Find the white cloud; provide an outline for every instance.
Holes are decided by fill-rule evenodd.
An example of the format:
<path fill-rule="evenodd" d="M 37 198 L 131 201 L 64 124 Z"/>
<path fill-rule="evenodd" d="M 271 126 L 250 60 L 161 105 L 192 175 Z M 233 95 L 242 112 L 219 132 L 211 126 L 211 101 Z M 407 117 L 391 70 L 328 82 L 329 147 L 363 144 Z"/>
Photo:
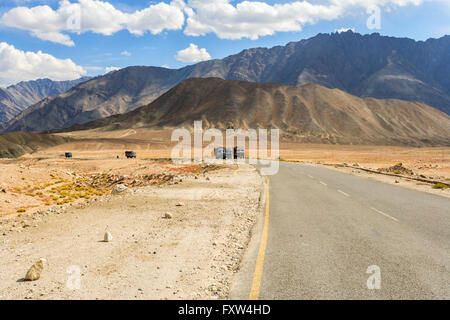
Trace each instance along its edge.
<path fill-rule="evenodd" d="M 355 32 L 355 29 L 353 28 L 341 28 L 339 29 L 335 29 L 335 32 L 338 33 L 344 33 L 350 31 Z"/>
<path fill-rule="evenodd" d="M 66 33 L 80 33 L 91 32 L 108 36 L 122 30 L 127 30 L 134 35 L 141 35 L 148 31 L 155 35 L 165 30 L 180 30 L 184 23 L 184 16 L 183 12 L 184 4 L 183 0 L 174 0 L 169 4 L 162 2 L 152 5 L 145 9 L 130 13 L 122 12 L 106 1 L 94 0 L 78 0 L 78 3 L 73 3 L 68 0 L 61 0 L 56 10 L 46 5 L 31 7 L 16 7 L 4 13 L 0 20 L 0 24 L 10 27 L 29 31 L 32 35 L 41 39 L 73 47 L 73 42 Z"/>
<path fill-rule="evenodd" d="M 169 69 L 171 68 L 167 65 L 165 64 L 160 67 L 164 68 Z"/>
<path fill-rule="evenodd" d="M 188 48 L 178 51 L 177 55 L 175 57 L 178 61 L 185 62 L 185 63 L 198 62 L 208 60 L 212 59 L 211 58 L 210 54 L 207 52 L 205 48 L 203 48 L 199 49 L 197 45 L 191 43 Z"/>
<path fill-rule="evenodd" d="M 62 44 L 68 46 L 75 46 L 75 44 L 68 35 L 56 32 L 48 32 L 32 31 L 31 34 L 36 37 L 40 39 L 45 41 L 49 41 Z"/>
<path fill-rule="evenodd" d="M 117 71 L 121 69 L 122 68 L 118 67 L 110 66 L 111 67 L 106 67 L 105 69 L 105 73 L 107 73 Z"/>
<path fill-rule="evenodd" d="M 77 65 L 70 59 L 58 59 L 51 55 L 40 51 L 36 52 L 26 52 L 15 48 L 14 46 L 4 42 L 0 42 L 0 86 L 7 86 L 22 81 L 35 80 L 41 78 L 49 78 L 53 80 L 72 80 L 77 79 L 86 74 L 86 70 L 82 67 Z"/>
<path fill-rule="evenodd" d="M 449 0 L 301 0 L 284 3 L 268 4 L 262 0 L 256 1 L 250 1 L 214 0 L 185 0 L 173 0 L 169 3 L 159 2 L 151 5 L 144 9 L 129 13 L 121 11 L 105 0 L 78 0 L 78 2 L 70 2 L 76 0 L 61 0 L 56 10 L 46 5 L 36 6 L 31 8 L 20 6 L 6 12 L 0 19 L 0 24 L 11 27 L 29 31 L 35 37 L 69 46 L 75 45 L 68 34 L 91 32 L 108 36 L 122 30 L 126 30 L 135 35 L 142 35 L 147 32 L 158 34 L 166 30 L 181 30 L 186 20 L 185 34 L 191 36 L 197 36 L 215 33 L 219 38 L 230 39 L 240 39 L 244 38 L 257 39 L 262 36 L 272 35 L 278 32 L 301 31 L 304 25 L 313 24 L 321 20 L 333 20 L 338 19 L 355 10 L 360 10 L 374 5 L 378 5 L 386 10 L 400 6 L 417 5 L 427 1 L 444 2 Z"/>
<path fill-rule="evenodd" d="M 277 32 L 300 31 L 305 24 L 313 24 L 320 20 L 334 20 L 340 18 L 354 9 L 366 8 L 371 5 L 386 6 L 418 5 L 428 0 L 323 0 L 320 4 L 316 1 L 310 0 L 271 5 L 261 1 L 244 1 L 233 5 L 230 0 L 189 0 L 185 12 L 187 16 L 187 24 L 184 30 L 185 35 L 198 36 L 214 32 L 219 38 L 228 39 L 240 39 L 244 38 L 257 39 L 261 36 L 273 35 Z"/>
<path fill-rule="evenodd" d="M 337 18 L 342 12 L 339 6 L 335 5 L 328 6 L 312 4 L 306 1 L 299 1 L 290 3 L 270 5 L 264 2 L 251 1 L 246 1 L 239 3 L 235 6 L 230 4 L 228 0 L 214 0 L 210 1 L 198 0 L 192 0 L 188 2 L 191 8 L 186 8 L 185 11 L 188 16 L 187 21 L 187 25 L 184 31 L 186 35 L 195 36 L 204 35 L 208 33 L 215 33 L 218 37 L 228 39 L 239 39 L 244 38 L 257 39 L 261 36 L 273 35 L 275 32 L 300 31 L 305 23 L 312 23 L 320 19 L 332 20 Z"/>
<path fill-rule="evenodd" d="M 124 50 L 126 51 L 121 52 L 121 55 L 126 56 L 131 56 L 132 54 L 128 51 Z"/>

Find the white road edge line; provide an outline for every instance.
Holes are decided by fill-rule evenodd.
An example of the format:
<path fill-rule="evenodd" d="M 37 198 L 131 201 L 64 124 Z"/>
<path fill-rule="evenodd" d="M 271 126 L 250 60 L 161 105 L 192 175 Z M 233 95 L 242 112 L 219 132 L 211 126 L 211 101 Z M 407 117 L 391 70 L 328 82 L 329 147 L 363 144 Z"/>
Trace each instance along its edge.
<path fill-rule="evenodd" d="M 325 186 L 326 186 L 328 185 L 324 182 L 320 181 L 321 184 Z"/>
<path fill-rule="evenodd" d="M 308 174 L 308 177 L 312 179 L 315 178 L 313 176 Z"/>
<path fill-rule="evenodd" d="M 385 216 L 386 217 L 391 219 L 397 222 L 399 222 L 399 220 L 379 210 L 373 207 L 371 207 L 371 209 L 380 214 Z"/>
<path fill-rule="evenodd" d="M 350 195 L 341 190 L 338 189 L 337 191 L 342 194 L 346 196 L 346 197 L 350 197 Z"/>

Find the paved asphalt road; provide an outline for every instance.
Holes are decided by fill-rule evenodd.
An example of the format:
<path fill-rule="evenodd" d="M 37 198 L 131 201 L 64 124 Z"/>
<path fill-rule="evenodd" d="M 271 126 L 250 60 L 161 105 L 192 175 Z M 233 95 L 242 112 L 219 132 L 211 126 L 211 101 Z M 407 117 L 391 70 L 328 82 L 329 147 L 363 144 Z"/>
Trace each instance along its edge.
<path fill-rule="evenodd" d="M 450 199 L 407 189 L 319 167 L 289 163 L 280 163 L 279 174 L 270 177 L 270 215 L 268 221 L 267 240 L 261 277 L 255 276 L 255 261 L 261 261 L 260 231 L 256 245 L 251 246 L 230 297 L 247 299 L 252 288 L 253 295 L 262 299 L 450 299 Z M 380 289 L 368 290 L 367 281 L 372 274 L 366 273 L 369 266 L 378 266 L 380 273 Z"/>

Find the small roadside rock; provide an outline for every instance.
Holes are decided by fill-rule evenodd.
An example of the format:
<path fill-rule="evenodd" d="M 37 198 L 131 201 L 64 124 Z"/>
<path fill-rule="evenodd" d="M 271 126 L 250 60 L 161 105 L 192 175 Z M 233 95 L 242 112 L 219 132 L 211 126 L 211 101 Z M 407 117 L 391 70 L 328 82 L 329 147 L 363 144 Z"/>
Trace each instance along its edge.
<path fill-rule="evenodd" d="M 169 213 L 165 213 L 163 216 L 164 219 L 172 219 L 172 214 Z"/>
<path fill-rule="evenodd" d="M 106 232 L 104 236 L 104 242 L 108 242 L 112 241 L 113 238 L 110 232 Z"/>
<path fill-rule="evenodd" d="M 183 202 L 178 202 L 176 206 L 180 206 L 178 207 L 182 206 L 186 206 L 185 205 Z"/>
<path fill-rule="evenodd" d="M 42 258 L 41 258 L 29 269 L 24 279 L 24 280 L 29 281 L 35 281 L 39 279 L 43 270 L 44 266 L 44 263 L 46 263 L 46 259 Z"/>
<path fill-rule="evenodd" d="M 116 185 L 113 189 L 112 192 L 113 195 L 121 194 L 127 191 L 128 189 L 125 185 L 121 184 Z"/>

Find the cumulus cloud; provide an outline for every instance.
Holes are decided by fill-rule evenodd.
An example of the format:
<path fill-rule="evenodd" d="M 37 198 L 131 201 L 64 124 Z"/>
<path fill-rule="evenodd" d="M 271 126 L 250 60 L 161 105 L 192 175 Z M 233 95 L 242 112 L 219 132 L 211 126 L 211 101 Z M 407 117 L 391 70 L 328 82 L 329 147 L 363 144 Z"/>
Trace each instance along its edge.
<path fill-rule="evenodd" d="M 131 56 L 131 53 L 130 52 L 125 50 L 126 51 L 121 52 L 121 55 L 126 56 Z"/>
<path fill-rule="evenodd" d="M 203 48 L 199 49 L 197 45 L 191 43 L 188 48 L 178 51 L 177 55 L 174 57 L 179 61 L 187 63 L 198 62 L 212 59 L 210 55 L 205 48 Z"/>
<path fill-rule="evenodd" d="M 4 42 L 0 42 L 0 86 L 7 86 L 22 81 L 35 80 L 41 78 L 49 78 L 53 80 L 72 80 L 77 79 L 86 74 L 86 70 L 82 67 L 77 65 L 70 59 L 58 59 L 51 55 L 40 51 L 36 52 L 26 52 L 15 48 L 14 46 Z"/>
<path fill-rule="evenodd" d="M 175 0 L 168 4 L 163 2 L 158 3 L 132 13 L 126 13 L 117 9 L 109 2 L 98 0 L 79 0 L 78 3 L 73 3 L 68 0 L 61 0 L 56 10 L 46 5 L 31 7 L 16 7 L 4 13 L 0 19 L 0 23 L 6 26 L 29 31 L 32 35 L 41 39 L 69 46 L 75 45 L 67 33 L 80 33 L 91 32 L 108 36 L 122 30 L 127 30 L 134 35 L 143 35 L 146 31 L 156 35 L 164 30 L 180 30 L 184 23 L 184 16 L 183 9 L 185 5 L 183 0 Z"/>
<path fill-rule="evenodd" d="M 374 5 L 383 6 L 395 6 L 418 5 L 428 0 L 324 0 L 320 2 L 309 0 L 271 5 L 261 1 L 244 1 L 233 5 L 230 0 L 189 0 L 185 12 L 187 16 L 187 24 L 184 30 L 185 35 L 197 36 L 214 33 L 219 37 L 225 39 L 240 39 L 244 38 L 257 39 L 261 36 L 273 35 L 277 32 L 300 31 L 305 24 L 313 24 L 320 20 L 334 20 L 343 16 L 351 10 L 357 8 L 366 8 Z"/>
<path fill-rule="evenodd" d="M 250 1 L 208 0 L 173 0 L 169 3 L 158 2 L 144 9 L 129 13 L 121 11 L 105 0 L 78 0 L 78 2 L 70 2 L 76 0 L 61 0 L 56 10 L 46 5 L 36 6 L 31 8 L 20 6 L 12 9 L 3 14 L 0 19 L 0 24 L 11 27 L 29 31 L 35 37 L 73 47 L 73 42 L 68 34 L 73 33 L 81 34 L 87 32 L 91 32 L 108 36 L 122 30 L 126 30 L 135 35 L 142 35 L 147 32 L 158 34 L 166 30 L 181 30 L 186 21 L 184 33 L 190 36 L 198 36 L 214 33 L 220 38 L 227 39 L 240 39 L 244 38 L 257 39 L 262 36 L 272 35 L 278 32 L 299 31 L 307 24 L 313 24 L 321 20 L 333 20 L 338 19 L 357 9 L 364 9 L 375 5 L 387 9 L 409 5 L 418 5 L 427 1 L 446 1 L 444 0 L 299 0 L 286 3 L 270 4 L 260 0 Z"/>
<path fill-rule="evenodd" d="M 228 39 L 239 39 L 244 38 L 257 39 L 261 36 L 273 35 L 275 32 L 300 31 L 305 23 L 312 23 L 320 19 L 330 20 L 335 19 L 342 13 L 341 8 L 337 5 L 328 5 L 330 6 L 312 4 L 306 1 L 270 5 L 264 2 L 252 1 L 246 1 L 239 3 L 235 6 L 227 0 L 214 0 L 210 1 L 198 0 L 192 0 L 188 2 L 190 7 L 185 9 L 187 16 L 187 25 L 184 31 L 186 35 L 195 36 L 204 35 L 208 33 L 215 33 L 218 37 Z"/>

